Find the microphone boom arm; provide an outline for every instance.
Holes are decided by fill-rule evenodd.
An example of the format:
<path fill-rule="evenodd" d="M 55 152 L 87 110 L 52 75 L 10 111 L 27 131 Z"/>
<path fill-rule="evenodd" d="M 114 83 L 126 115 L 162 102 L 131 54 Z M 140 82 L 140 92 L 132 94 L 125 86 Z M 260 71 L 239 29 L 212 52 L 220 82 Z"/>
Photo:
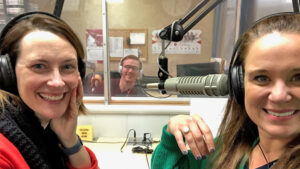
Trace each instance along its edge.
<path fill-rule="evenodd" d="M 209 2 L 209 0 L 203 0 L 193 9 L 185 16 L 183 18 L 176 21 L 172 24 L 169 25 L 161 30 L 158 34 L 159 37 L 164 40 L 174 41 L 177 42 L 182 40 L 184 35 L 192 28 L 203 18 L 220 3 L 224 0 L 217 0 L 212 4 L 205 10 L 198 15 L 195 19 L 184 28 L 183 25 L 186 21 L 187 21 Z"/>

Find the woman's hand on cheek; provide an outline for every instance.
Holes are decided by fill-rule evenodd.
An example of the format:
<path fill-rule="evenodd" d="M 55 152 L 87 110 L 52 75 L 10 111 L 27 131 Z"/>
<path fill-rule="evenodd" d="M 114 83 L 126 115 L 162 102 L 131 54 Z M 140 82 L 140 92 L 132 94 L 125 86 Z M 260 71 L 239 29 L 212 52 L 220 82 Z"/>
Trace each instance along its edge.
<path fill-rule="evenodd" d="M 56 134 L 64 146 L 72 146 L 76 143 L 78 138 L 77 137 L 76 132 L 78 113 L 79 109 L 79 105 L 82 99 L 83 95 L 83 89 L 81 79 L 79 76 L 78 81 L 78 86 L 71 90 L 71 95 L 68 107 L 67 108 L 65 113 L 60 117 L 51 120 L 50 123 L 51 128 Z"/>

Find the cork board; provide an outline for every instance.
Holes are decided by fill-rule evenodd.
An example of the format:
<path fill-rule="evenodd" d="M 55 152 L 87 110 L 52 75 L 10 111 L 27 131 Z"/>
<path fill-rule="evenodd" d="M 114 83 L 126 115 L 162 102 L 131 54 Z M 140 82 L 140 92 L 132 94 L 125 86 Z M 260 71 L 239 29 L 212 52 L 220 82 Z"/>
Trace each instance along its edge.
<path fill-rule="evenodd" d="M 123 39 L 123 48 L 126 49 L 138 49 L 139 56 L 142 62 L 143 61 L 147 61 L 148 48 L 148 44 L 147 29 L 109 29 L 109 37 L 122 37 Z M 137 33 L 142 33 L 145 37 L 144 43 L 138 44 L 132 44 L 132 43 L 130 39 L 130 35 L 135 34 L 139 34 Z M 110 60 L 113 61 L 121 61 L 119 60 L 123 57 L 121 56 L 113 56 L 115 57 L 110 57 Z"/>

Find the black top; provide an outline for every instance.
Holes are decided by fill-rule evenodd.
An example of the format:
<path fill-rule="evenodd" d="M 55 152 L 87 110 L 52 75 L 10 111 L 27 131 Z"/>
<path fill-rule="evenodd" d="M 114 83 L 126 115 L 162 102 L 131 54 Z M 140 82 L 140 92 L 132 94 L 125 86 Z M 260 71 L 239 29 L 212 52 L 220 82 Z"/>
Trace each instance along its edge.
<path fill-rule="evenodd" d="M 262 166 L 257 168 L 258 169 L 269 169 L 278 161 L 276 160 L 275 160 L 271 162 Z M 248 162 L 247 162 L 244 168 L 245 169 L 249 169 L 248 164 Z"/>

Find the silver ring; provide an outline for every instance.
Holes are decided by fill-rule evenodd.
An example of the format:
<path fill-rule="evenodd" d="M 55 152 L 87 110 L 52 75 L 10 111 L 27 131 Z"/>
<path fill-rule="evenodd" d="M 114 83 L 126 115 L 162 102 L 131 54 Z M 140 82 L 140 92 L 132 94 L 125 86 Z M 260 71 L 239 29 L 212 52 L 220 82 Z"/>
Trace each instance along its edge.
<path fill-rule="evenodd" d="M 185 126 L 183 129 L 183 133 L 185 134 L 189 133 L 189 127 Z"/>

